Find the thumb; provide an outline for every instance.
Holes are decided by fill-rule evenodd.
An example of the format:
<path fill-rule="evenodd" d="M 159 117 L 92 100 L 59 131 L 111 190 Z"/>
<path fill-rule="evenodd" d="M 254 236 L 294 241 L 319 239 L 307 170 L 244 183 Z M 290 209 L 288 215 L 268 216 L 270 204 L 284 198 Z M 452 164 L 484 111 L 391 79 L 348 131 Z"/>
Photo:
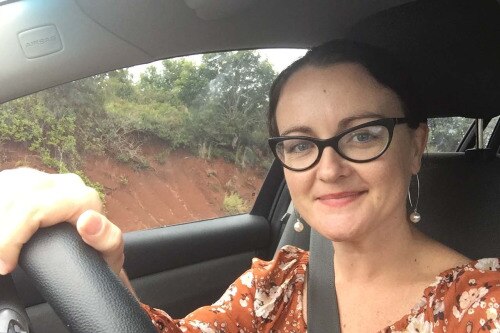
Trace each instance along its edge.
<path fill-rule="evenodd" d="M 96 250 L 100 252 L 103 258 L 115 273 L 118 275 L 122 268 L 124 260 L 124 249 L 123 236 L 121 230 L 103 215 L 95 211 L 89 210 L 81 214 L 77 221 L 77 230 L 84 242 Z"/>

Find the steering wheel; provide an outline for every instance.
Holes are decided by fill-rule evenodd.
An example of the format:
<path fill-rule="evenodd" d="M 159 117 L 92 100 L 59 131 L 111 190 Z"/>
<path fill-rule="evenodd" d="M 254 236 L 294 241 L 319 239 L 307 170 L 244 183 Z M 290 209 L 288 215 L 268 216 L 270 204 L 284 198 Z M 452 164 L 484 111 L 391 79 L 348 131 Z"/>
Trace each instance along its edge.
<path fill-rule="evenodd" d="M 111 270 L 97 252 L 82 241 L 73 226 L 67 223 L 63 223 L 53 227 L 40 229 L 23 248 L 20 257 L 20 265 L 33 282 L 44 298 L 48 301 L 70 332 L 77 333 L 95 332 L 100 333 L 135 333 L 139 332 L 150 333 L 157 332 L 149 318 L 139 305 L 137 301 Z M 3 286 L 0 301 L 0 333 L 28 333 L 24 308 L 17 299 L 17 295 L 11 283 Z"/>

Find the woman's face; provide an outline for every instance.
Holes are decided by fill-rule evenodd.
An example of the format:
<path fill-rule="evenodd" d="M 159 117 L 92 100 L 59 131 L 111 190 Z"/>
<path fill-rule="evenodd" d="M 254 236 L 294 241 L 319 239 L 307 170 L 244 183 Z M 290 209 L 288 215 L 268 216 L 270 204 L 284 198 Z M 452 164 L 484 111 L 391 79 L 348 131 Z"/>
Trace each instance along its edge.
<path fill-rule="evenodd" d="M 326 147 L 319 163 L 309 170 L 298 172 L 285 169 L 285 176 L 295 207 L 306 221 L 315 229 L 328 238 L 335 241 L 359 241 L 378 231 L 384 233 L 390 232 L 392 226 L 406 221 L 406 198 L 410 177 L 419 171 L 421 157 L 426 143 L 427 127 L 423 123 L 417 130 L 412 130 L 403 124 L 395 127 L 392 141 L 386 152 L 376 160 L 365 163 L 356 163 L 345 160 L 330 147 Z M 322 139 L 327 139 L 351 127 L 384 117 L 389 118 L 404 116 L 399 98 L 394 92 L 378 83 L 365 68 L 358 64 L 346 63 L 323 67 L 306 66 L 292 75 L 282 90 L 276 112 L 277 125 L 280 135 L 302 135 Z"/>

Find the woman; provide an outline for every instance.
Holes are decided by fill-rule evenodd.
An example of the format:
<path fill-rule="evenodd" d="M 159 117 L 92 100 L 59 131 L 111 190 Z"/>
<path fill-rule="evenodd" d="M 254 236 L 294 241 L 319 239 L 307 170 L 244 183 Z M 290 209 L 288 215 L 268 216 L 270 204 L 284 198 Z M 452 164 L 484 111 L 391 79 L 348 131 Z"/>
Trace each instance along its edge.
<path fill-rule="evenodd" d="M 397 62 L 377 49 L 348 42 L 332 42 L 315 48 L 279 75 L 271 90 L 269 121 L 271 148 L 284 167 L 286 180 L 296 209 L 311 226 L 334 243 L 335 279 L 342 332 L 404 331 L 411 332 L 499 332 L 500 273 L 497 259 L 492 260 L 488 270 L 484 261 L 473 261 L 418 232 L 409 221 L 406 198 L 411 177 L 418 174 L 428 132 L 425 120 L 419 116 L 419 104 L 410 80 Z M 270 263 L 255 259 L 251 268 L 233 283 L 219 301 L 210 306 L 200 308 L 181 320 L 173 320 L 162 311 L 143 305 L 160 332 L 305 332 L 307 327 L 306 284 L 308 253 L 287 245 Z M 2 199 L 2 221 L 16 221 L 1 225 L 0 242 L 0 272 L 9 272 L 15 265 L 20 248 L 36 229 L 65 220 L 76 223 L 78 231 L 86 242 L 101 252 L 114 271 L 128 284 L 123 268 L 123 244 L 121 232 L 100 213 L 100 201 L 76 176 L 48 175 L 31 170 L 3 171 L 0 177 L 14 179 L 27 187 L 18 190 L 17 196 Z M 68 187 L 62 177 L 72 177 L 74 186 Z M 32 193 L 26 203 L 26 193 Z"/>

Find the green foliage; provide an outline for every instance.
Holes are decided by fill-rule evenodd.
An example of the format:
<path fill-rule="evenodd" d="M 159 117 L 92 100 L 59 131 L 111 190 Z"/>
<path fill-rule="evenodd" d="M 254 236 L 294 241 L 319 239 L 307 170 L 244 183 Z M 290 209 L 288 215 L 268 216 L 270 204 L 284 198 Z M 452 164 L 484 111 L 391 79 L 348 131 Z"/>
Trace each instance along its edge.
<path fill-rule="evenodd" d="M 153 102 L 148 104 L 140 104 L 123 100 L 115 100 L 106 104 L 106 108 L 111 118 L 112 124 L 115 128 L 115 132 L 131 134 L 135 132 L 147 137 L 156 137 L 169 143 L 172 148 L 185 147 L 189 142 L 189 138 L 186 131 L 189 114 L 188 110 L 184 107 L 175 107 L 166 103 Z"/>
<path fill-rule="evenodd" d="M 73 168 L 77 165 L 79 158 L 77 151 L 76 140 L 74 134 L 76 117 L 72 114 L 58 115 L 48 111 L 45 105 L 37 96 L 29 96 L 31 97 L 12 101 L 0 106 L 0 140 L 4 141 L 8 140 L 25 143 L 30 151 L 38 153 L 45 164 L 59 171 Z"/>
<path fill-rule="evenodd" d="M 182 104 L 189 108 L 197 105 L 207 93 L 211 78 L 205 68 L 205 65 L 196 66 L 193 62 L 185 59 L 180 59 L 178 60 L 165 60 L 162 62 L 164 67 L 163 75 L 164 79 L 164 90 L 168 91 L 177 97 Z"/>
<path fill-rule="evenodd" d="M 446 118 L 430 119 L 428 120 L 429 132 L 429 138 L 427 147 L 429 152 L 451 152 L 456 151 L 462 139 L 473 121 L 472 119 L 455 117 L 453 118 Z"/>
<path fill-rule="evenodd" d="M 139 87 L 141 92 L 148 91 L 160 91 L 166 88 L 164 80 L 163 75 L 157 71 L 156 67 L 152 66 L 149 66 L 144 73 L 141 74 L 140 77 Z"/>
<path fill-rule="evenodd" d="M 231 215 L 240 214 L 248 212 L 249 208 L 248 204 L 239 194 L 235 192 L 231 192 L 230 194 L 226 194 L 223 201 L 223 208 L 227 213 Z"/>
<path fill-rule="evenodd" d="M 252 163 L 241 163 L 240 156 L 251 150 L 251 155 L 261 158 L 269 153 L 267 146 L 266 116 L 268 100 L 268 91 L 275 74 L 271 66 L 267 61 L 263 61 L 257 53 L 252 51 L 239 51 L 204 55 L 202 64 L 204 72 L 210 79 L 209 90 L 202 108 L 192 110 L 191 132 L 195 133 L 211 146 L 214 156 L 223 156 L 232 162 L 243 166 L 255 164 L 256 159 L 252 159 Z"/>
<path fill-rule="evenodd" d="M 228 53 L 205 55 L 204 58 L 207 68 L 213 69 L 211 71 L 217 73 L 211 83 L 210 94 L 210 100 L 211 104 L 219 108 L 219 116 L 235 121 L 241 122 L 242 126 L 253 125 L 262 121 L 265 121 L 265 117 L 259 117 L 266 114 L 268 100 L 267 94 L 275 74 L 270 64 L 266 61 L 262 61 L 256 52 L 248 51 L 229 52 Z"/>
<path fill-rule="evenodd" d="M 150 67 L 143 73 L 137 86 L 141 96 L 137 101 L 121 100 L 119 105 L 108 103 L 106 109 L 119 117 L 126 118 L 132 124 L 135 131 L 159 138 L 168 142 L 172 149 L 180 147 L 186 148 L 204 158 L 221 157 L 242 167 L 262 165 L 259 160 L 270 157 L 267 145 L 266 114 L 269 88 L 275 75 L 271 65 L 260 58 L 257 52 L 248 51 L 205 54 L 200 65 L 185 59 L 163 61 L 163 70 L 159 71 L 156 67 Z"/>
<path fill-rule="evenodd" d="M 118 70 L 66 84 L 0 105 L 0 141 L 22 142 L 32 151 L 39 155 L 44 164 L 62 172 L 79 172 L 82 155 L 89 154 L 108 154 L 138 170 L 149 168 L 149 163 L 142 153 L 141 146 L 150 139 L 159 139 L 167 144 L 169 149 L 186 148 L 204 158 L 222 157 L 242 167 L 262 165 L 261 160 L 270 156 L 267 146 L 266 120 L 267 92 L 275 74 L 270 64 L 253 51 L 205 54 L 200 64 L 184 59 L 164 60 L 162 71 L 152 66 L 142 73 L 138 82 L 134 82 L 127 69 Z M 168 152 L 155 157 L 158 163 L 165 163 Z"/>
<path fill-rule="evenodd" d="M 113 97 L 117 97 L 122 99 L 133 100 L 137 99 L 136 91 L 131 75 L 127 69 L 120 69 L 108 73 L 105 82 L 105 90 L 107 94 L 107 99 L 112 99 Z"/>

